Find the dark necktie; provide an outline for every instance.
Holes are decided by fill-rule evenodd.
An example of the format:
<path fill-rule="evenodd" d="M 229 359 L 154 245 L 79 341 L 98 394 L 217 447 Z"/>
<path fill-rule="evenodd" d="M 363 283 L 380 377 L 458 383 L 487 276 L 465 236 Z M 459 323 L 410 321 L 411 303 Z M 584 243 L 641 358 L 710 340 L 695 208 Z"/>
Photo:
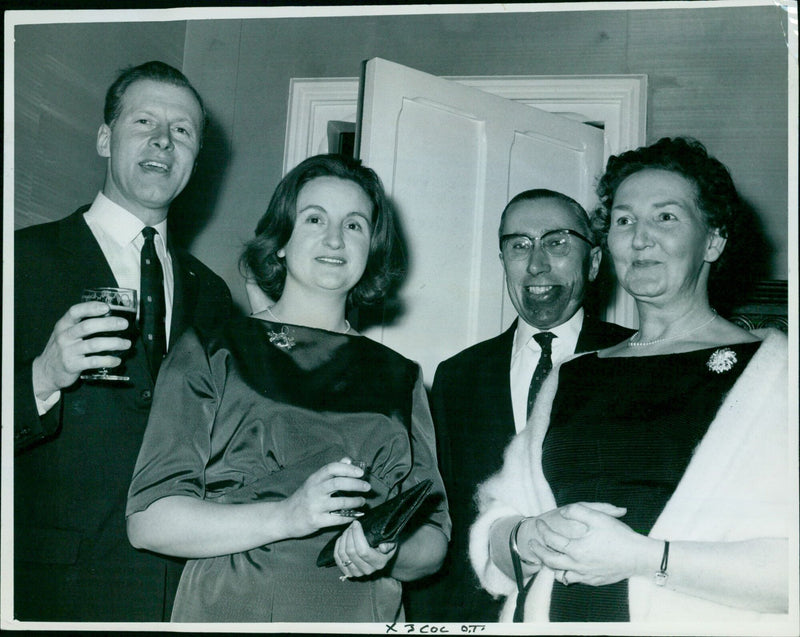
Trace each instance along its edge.
<path fill-rule="evenodd" d="M 527 406 L 527 417 L 529 418 L 537 395 L 544 381 L 549 373 L 552 369 L 552 339 L 556 337 L 553 333 L 547 332 L 541 332 L 533 335 L 533 337 L 541 348 L 541 354 L 537 365 L 534 371 L 529 388 Z"/>
<path fill-rule="evenodd" d="M 152 376 L 156 377 L 161 363 L 166 351 L 166 336 L 165 321 L 166 309 L 162 266 L 156 251 L 154 237 L 158 232 L 152 227 L 147 226 L 142 231 L 144 242 L 141 253 L 140 318 L 140 328 L 142 340 Z"/>

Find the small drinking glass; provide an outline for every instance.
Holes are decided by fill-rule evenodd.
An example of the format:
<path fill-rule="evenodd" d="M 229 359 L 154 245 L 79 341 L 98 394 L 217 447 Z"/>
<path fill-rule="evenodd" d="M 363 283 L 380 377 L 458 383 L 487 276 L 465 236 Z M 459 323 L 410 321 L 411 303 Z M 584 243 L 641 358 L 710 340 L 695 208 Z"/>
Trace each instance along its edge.
<path fill-rule="evenodd" d="M 97 337 L 112 336 L 129 339 L 132 344 L 136 333 L 137 291 L 128 288 L 104 287 L 86 288 L 81 295 L 81 302 L 98 301 L 106 303 L 109 307 L 109 311 L 103 316 L 117 316 L 128 320 L 128 326 L 123 330 L 108 332 L 103 332 L 92 335 L 91 338 Z M 131 380 L 118 369 L 114 374 L 110 368 L 100 368 L 92 370 L 87 370 L 79 376 L 84 380 L 120 382 Z M 109 352 L 100 352 L 100 355 L 113 355 L 122 357 L 125 352 Z"/>
<path fill-rule="evenodd" d="M 341 509 L 331 512 L 342 516 L 354 518 L 359 517 L 365 513 L 359 509 Z M 364 473 L 359 479 L 369 481 L 369 476 L 370 468 L 365 461 L 353 461 L 350 463 L 354 466 L 360 467 Z M 337 496 L 344 495 L 344 492 L 336 492 L 332 495 Z M 358 493 L 362 495 L 364 493 Z"/>

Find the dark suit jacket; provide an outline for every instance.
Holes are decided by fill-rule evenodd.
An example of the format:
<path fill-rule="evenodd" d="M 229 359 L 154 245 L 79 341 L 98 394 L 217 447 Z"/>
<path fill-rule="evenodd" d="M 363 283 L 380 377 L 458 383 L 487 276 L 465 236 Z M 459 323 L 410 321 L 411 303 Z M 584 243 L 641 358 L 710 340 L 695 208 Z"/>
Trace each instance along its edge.
<path fill-rule="evenodd" d="M 32 388 L 31 363 L 43 349 L 56 322 L 80 297 L 84 287 L 118 285 L 83 215 L 86 207 L 61 220 L 20 230 L 15 233 L 15 435 L 14 495 L 15 618 L 25 620 L 96 621 L 167 621 L 182 563 L 132 549 L 127 539 L 124 514 L 130 481 L 150 408 L 154 383 L 142 347 L 137 345 L 124 366 L 131 379 L 127 384 L 90 384 L 79 381 L 63 391 L 60 402 L 41 419 L 36 411 Z M 190 324 L 214 325 L 231 315 L 231 294 L 223 281 L 187 252 L 170 245 L 175 281 L 170 343 Z"/>
<path fill-rule="evenodd" d="M 410 621 L 493 622 L 498 619 L 502 600 L 495 600 L 481 588 L 468 560 L 468 532 L 478 512 L 473 499 L 477 485 L 501 468 L 504 449 L 515 434 L 515 429 L 509 378 L 515 323 L 502 334 L 472 346 L 440 364 L 436 371 L 431 392 L 431 406 L 436 430 L 440 467 L 445 483 L 453 527 L 451 542 L 445 564 L 437 575 L 408 587 L 406 617 Z M 614 324 L 598 321 L 586 316 L 576 346 L 576 352 L 592 351 L 614 345 L 631 335 L 633 331 Z"/>

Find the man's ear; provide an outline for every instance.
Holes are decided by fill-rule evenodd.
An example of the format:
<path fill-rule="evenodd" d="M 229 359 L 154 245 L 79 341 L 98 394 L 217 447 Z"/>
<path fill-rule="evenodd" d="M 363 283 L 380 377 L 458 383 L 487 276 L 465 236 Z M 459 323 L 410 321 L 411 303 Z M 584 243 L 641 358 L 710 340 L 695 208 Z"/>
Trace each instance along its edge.
<path fill-rule="evenodd" d="M 96 149 L 99 156 L 108 158 L 111 154 L 110 151 L 111 129 L 107 124 L 103 123 L 98 130 L 96 144 Z"/>
<path fill-rule="evenodd" d="M 708 240 L 705 257 L 704 260 L 709 263 L 717 261 L 724 250 L 727 242 L 727 238 L 722 237 L 719 228 L 714 228 L 709 231 Z"/>
<path fill-rule="evenodd" d="M 588 281 L 593 282 L 598 275 L 600 266 L 602 259 L 602 250 L 600 246 L 596 246 L 590 249 L 590 266 L 588 274 Z"/>

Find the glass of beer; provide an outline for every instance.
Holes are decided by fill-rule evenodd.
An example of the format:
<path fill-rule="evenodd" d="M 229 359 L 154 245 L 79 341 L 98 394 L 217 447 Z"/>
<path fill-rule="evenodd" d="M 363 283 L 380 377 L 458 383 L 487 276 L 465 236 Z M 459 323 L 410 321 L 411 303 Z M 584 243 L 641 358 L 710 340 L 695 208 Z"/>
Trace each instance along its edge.
<path fill-rule="evenodd" d="M 128 327 L 123 330 L 108 332 L 103 332 L 92 335 L 92 338 L 102 336 L 114 336 L 128 339 L 133 343 L 136 334 L 137 290 L 127 288 L 105 287 L 86 288 L 81 295 L 81 302 L 98 301 L 106 303 L 109 307 L 109 311 L 105 316 L 117 316 L 128 320 Z M 123 373 L 123 363 L 113 370 L 108 368 L 101 368 L 93 370 L 87 370 L 79 376 L 84 380 L 97 381 L 127 381 L 131 379 Z M 113 355 L 121 357 L 127 352 L 116 352 L 111 351 L 98 353 L 102 355 Z"/>

